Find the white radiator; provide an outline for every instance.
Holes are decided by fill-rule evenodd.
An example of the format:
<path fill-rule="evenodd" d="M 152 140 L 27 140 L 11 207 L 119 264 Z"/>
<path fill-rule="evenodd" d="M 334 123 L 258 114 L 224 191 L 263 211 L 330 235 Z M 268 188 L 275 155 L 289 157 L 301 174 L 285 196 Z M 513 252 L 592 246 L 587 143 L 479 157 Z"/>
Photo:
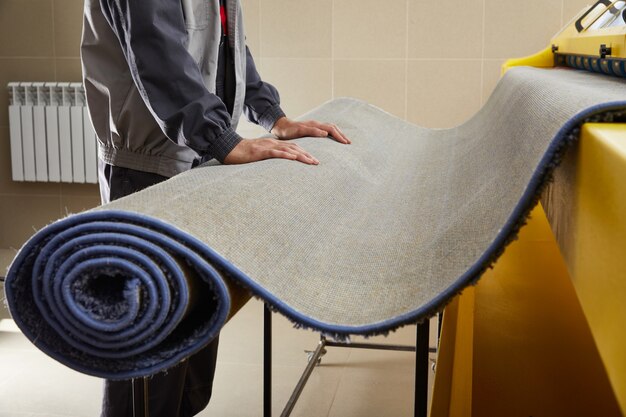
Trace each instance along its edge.
<path fill-rule="evenodd" d="M 13 82 L 8 85 L 10 101 L 9 107 L 12 177 L 14 181 L 97 183 L 97 148 L 96 137 L 85 104 L 85 96 L 83 87 L 81 83 L 31 82 Z"/>

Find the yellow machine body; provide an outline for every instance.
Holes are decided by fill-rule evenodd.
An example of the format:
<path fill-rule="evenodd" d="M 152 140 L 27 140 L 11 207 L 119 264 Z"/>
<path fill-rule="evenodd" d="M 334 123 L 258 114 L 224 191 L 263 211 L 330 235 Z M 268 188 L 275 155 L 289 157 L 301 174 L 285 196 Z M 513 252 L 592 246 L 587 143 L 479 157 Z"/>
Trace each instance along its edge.
<path fill-rule="evenodd" d="M 541 204 L 536 208 L 518 240 L 508 247 L 493 269 L 487 272 L 476 287 L 466 291 L 445 310 L 430 417 L 526 415 L 626 417 L 626 124 L 605 123 L 583 125 L 580 141 L 570 157 L 575 165 L 575 174 L 563 183 L 570 201 L 555 208 L 548 205 L 549 217 Z M 626 17 L 626 2 L 607 1 L 599 2 L 581 13 L 553 39 L 549 47 L 530 57 L 509 60 L 503 66 L 503 73 L 515 66 L 551 67 L 563 64 L 620 77 L 626 55 L 626 25 L 611 19 L 619 11 Z M 601 58 L 601 44 L 610 48 L 611 55 Z M 606 62 L 604 69 L 592 66 L 594 58 L 597 63 Z"/>
<path fill-rule="evenodd" d="M 603 45 L 611 50 L 611 54 L 606 54 L 606 57 L 617 58 L 626 58 L 626 28 L 625 21 L 626 1 L 622 0 L 614 1 L 600 1 L 590 8 L 582 11 L 558 34 L 552 40 L 552 45 L 558 54 L 585 56 L 603 58 L 601 51 Z"/>
<path fill-rule="evenodd" d="M 626 77 L 626 0 L 601 0 L 587 10 L 583 10 L 572 22 L 553 38 L 550 49 L 554 55 L 555 65 L 565 66 L 622 77 Z"/>

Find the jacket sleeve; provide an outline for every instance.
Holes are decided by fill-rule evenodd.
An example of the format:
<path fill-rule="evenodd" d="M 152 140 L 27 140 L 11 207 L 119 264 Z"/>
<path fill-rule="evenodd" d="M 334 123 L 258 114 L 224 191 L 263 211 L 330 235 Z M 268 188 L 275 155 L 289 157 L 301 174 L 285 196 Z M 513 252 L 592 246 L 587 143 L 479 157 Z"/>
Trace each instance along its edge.
<path fill-rule="evenodd" d="M 198 65 L 185 47 L 187 35 L 181 3 L 177 0 L 100 0 L 102 11 L 118 39 L 129 66 L 134 81 L 145 103 L 167 137 L 176 143 L 187 146 L 202 156 L 210 155 L 221 162 L 242 139 L 231 127 L 230 116 L 223 102 L 205 87 Z"/>
<path fill-rule="evenodd" d="M 247 117 L 251 122 L 263 126 L 267 131 L 271 131 L 276 121 L 285 115 L 280 106 L 280 99 L 279 94 L 275 87 L 268 83 L 261 80 L 248 47 L 246 47 L 247 60 L 246 63 L 246 92 L 244 104 L 244 111 Z"/>

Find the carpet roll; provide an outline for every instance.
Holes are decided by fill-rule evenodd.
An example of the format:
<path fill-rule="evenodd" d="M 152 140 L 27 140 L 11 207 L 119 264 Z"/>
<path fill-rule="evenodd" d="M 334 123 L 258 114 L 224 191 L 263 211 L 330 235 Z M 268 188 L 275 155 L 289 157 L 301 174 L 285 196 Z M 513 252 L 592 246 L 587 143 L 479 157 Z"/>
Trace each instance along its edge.
<path fill-rule="evenodd" d="M 221 273 L 209 264 L 212 254 L 200 242 L 157 220 L 121 212 L 88 212 L 52 224 L 34 236 L 20 252 L 10 268 L 21 286 L 7 286 L 7 298 L 15 320 L 29 338 L 47 353 L 64 364 L 90 375 L 113 379 L 123 379 L 146 375 L 171 366 L 198 350 L 216 336 L 231 312 L 230 293 Z"/>
<path fill-rule="evenodd" d="M 35 345 L 64 364 L 87 374 L 116 379 L 147 375 L 166 369 L 206 345 L 226 322 L 251 295 L 262 299 L 297 325 L 337 337 L 384 334 L 403 325 L 424 320 L 440 310 L 465 287 L 476 282 L 515 237 L 584 122 L 623 122 L 626 109 L 626 81 L 574 70 L 520 68 L 509 71 L 484 107 L 470 121 L 451 129 L 424 129 L 388 114 L 375 107 L 355 99 L 334 99 L 302 117 L 338 124 L 353 143 L 347 147 L 329 139 L 305 138 L 295 141 L 322 162 L 318 167 L 277 159 L 236 166 L 208 164 L 176 176 L 164 182 L 91 211 L 69 217 L 43 228 L 26 243 L 9 269 L 5 287 L 11 313 L 19 327 Z"/>

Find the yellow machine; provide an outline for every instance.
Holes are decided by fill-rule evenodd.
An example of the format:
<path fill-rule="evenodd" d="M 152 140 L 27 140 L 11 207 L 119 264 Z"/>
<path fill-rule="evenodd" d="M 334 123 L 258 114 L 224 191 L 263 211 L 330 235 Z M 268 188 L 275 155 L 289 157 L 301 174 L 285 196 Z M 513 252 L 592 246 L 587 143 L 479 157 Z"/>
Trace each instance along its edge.
<path fill-rule="evenodd" d="M 626 73 L 625 67 L 626 57 L 626 1 L 621 0 L 617 1 L 602 0 L 575 18 L 573 22 L 553 39 L 551 50 L 555 55 L 556 65 L 565 65 L 580 69 L 624 77 Z"/>
<path fill-rule="evenodd" d="M 579 69 L 606 74 L 611 76 L 626 77 L 626 1 L 622 0 L 615 1 L 605 0 L 600 0 L 593 6 L 580 12 L 572 21 L 553 38 L 549 47 L 534 56 L 510 60 L 504 64 L 503 70 L 520 65 L 540 67 L 566 66 Z"/>
<path fill-rule="evenodd" d="M 560 416 L 626 416 L 626 124 L 603 123 L 583 125 L 579 143 L 566 157 L 555 179 L 516 242 L 510 245 L 498 262 L 475 287 L 465 291 L 445 311 L 430 417 Z M 579 14 L 572 22 L 553 38 L 549 47 L 534 56 L 506 61 L 502 72 L 519 65 L 545 67 L 565 66 L 622 77 L 626 76 L 626 1 L 602 0 Z"/>

